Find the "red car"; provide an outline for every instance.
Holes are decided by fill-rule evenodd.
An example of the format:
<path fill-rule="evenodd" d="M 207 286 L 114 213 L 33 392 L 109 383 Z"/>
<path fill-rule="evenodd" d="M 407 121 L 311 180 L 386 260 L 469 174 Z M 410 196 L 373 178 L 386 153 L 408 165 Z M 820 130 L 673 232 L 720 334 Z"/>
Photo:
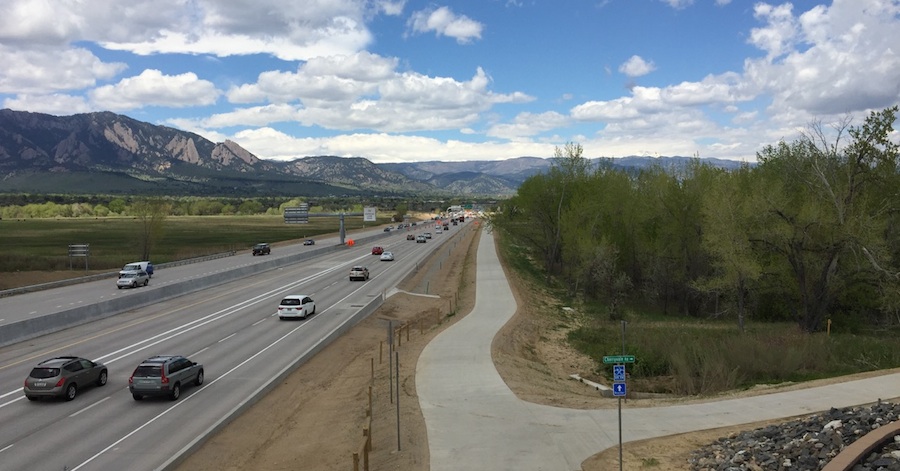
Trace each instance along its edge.
<path fill-rule="evenodd" d="M 372 248 L 372 255 L 381 255 L 384 251 L 384 249 L 383 248 L 379 246 L 376 246 Z"/>

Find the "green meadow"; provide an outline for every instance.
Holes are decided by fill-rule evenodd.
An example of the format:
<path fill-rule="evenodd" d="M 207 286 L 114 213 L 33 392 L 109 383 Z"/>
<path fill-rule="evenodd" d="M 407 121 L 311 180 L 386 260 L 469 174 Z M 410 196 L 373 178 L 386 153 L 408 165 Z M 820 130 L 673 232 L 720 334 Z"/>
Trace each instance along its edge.
<path fill-rule="evenodd" d="M 89 266 L 91 270 L 115 269 L 140 257 L 141 248 L 138 242 L 141 232 L 141 225 L 137 219 L 125 217 L 104 218 L 0 219 L 0 272 L 68 270 L 72 261 L 76 268 L 84 269 L 84 259 L 69 260 L 68 244 L 90 244 Z M 337 234 L 341 223 L 338 217 L 310 217 L 308 224 L 285 224 L 282 216 L 253 215 L 249 216 L 170 216 L 165 219 L 162 232 L 151 248 L 151 261 L 157 264 L 231 251 L 244 250 L 259 242 L 274 243 L 312 238 L 325 234 Z M 344 221 L 345 230 L 350 231 L 364 227 L 361 216 L 348 217 Z M 368 227 L 389 222 L 389 218 L 380 218 L 375 223 L 369 222 Z"/>

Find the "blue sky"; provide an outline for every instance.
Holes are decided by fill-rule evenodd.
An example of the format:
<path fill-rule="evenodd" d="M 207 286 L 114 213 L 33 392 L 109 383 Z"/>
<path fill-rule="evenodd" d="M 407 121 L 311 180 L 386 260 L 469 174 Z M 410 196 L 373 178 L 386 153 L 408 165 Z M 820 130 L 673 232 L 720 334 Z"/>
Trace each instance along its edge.
<path fill-rule="evenodd" d="M 900 0 L 853 0 L 774 2 L 731 0 L 471 0 L 467 1 L 361 0 L 3 0 L 0 13 L 0 107 L 59 115 L 108 110 L 145 121 L 195 132 L 215 142 L 232 140 L 261 158 L 284 160 L 313 155 L 361 156 L 376 162 L 494 160 L 523 156 L 549 157 L 567 142 L 581 143 L 587 157 L 659 156 L 682 155 L 753 161 L 762 146 L 796 138 L 812 124 L 861 123 L 868 113 L 900 102 Z"/>

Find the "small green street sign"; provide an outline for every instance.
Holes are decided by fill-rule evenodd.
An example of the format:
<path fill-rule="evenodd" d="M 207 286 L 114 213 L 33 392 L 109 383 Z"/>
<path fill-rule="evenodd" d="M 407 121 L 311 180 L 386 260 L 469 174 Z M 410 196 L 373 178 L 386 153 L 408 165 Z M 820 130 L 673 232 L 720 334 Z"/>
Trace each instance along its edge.
<path fill-rule="evenodd" d="M 603 356 L 603 364 L 612 364 L 631 363 L 635 363 L 635 355 L 616 355 L 614 356 Z"/>

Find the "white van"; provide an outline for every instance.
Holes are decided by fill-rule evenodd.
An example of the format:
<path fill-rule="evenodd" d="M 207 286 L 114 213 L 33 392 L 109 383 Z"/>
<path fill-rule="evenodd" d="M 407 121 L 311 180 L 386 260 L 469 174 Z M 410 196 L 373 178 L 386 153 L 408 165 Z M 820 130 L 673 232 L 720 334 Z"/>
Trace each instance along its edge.
<path fill-rule="evenodd" d="M 149 277 L 152 277 L 154 271 L 152 263 L 148 261 L 143 261 L 139 262 L 133 262 L 126 265 L 119 272 L 120 279 L 124 274 L 133 272 L 138 271 L 145 271 Z"/>

